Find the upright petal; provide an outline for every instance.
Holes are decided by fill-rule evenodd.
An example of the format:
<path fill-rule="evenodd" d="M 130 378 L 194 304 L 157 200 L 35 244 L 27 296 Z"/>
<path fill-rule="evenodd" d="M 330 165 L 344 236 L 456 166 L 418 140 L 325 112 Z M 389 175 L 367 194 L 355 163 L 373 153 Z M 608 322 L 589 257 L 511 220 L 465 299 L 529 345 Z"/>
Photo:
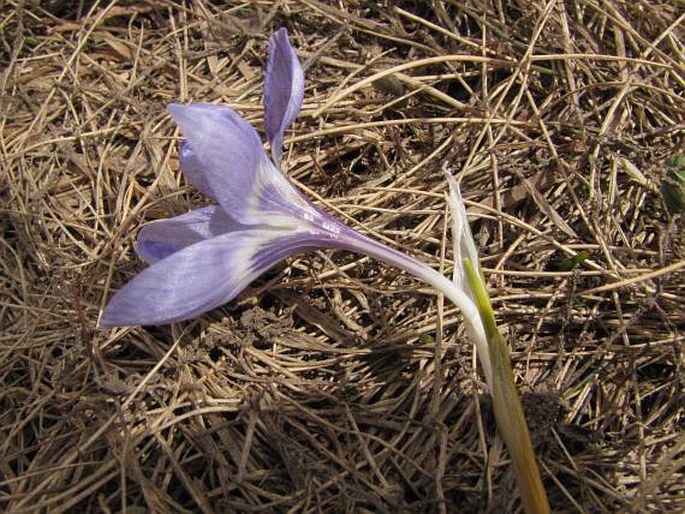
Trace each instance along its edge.
<path fill-rule="evenodd" d="M 159 325 L 190 319 L 233 299 L 256 278 L 276 263 L 296 252 L 334 245 L 329 235 L 307 230 L 289 231 L 276 229 L 260 228 L 227 233 L 186 247 L 171 254 L 147 268 L 115 294 L 108 304 L 99 324 L 104 327 L 120 326 Z"/>
<path fill-rule="evenodd" d="M 249 228 L 229 217 L 221 206 L 215 205 L 195 210 L 169 219 L 155 221 L 143 227 L 139 234 L 136 249 L 139 256 L 150 265 L 186 247 L 206 239 L 234 231 Z"/>
<path fill-rule="evenodd" d="M 230 108 L 211 104 L 196 103 L 191 105 L 170 104 L 168 108 L 187 140 L 181 149 L 181 157 L 184 173 L 190 182 L 220 203 L 233 218 L 245 224 L 258 223 L 258 215 L 251 208 L 253 204 L 252 194 L 264 151 L 261 141 L 252 127 Z"/>
<path fill-rule="evenodd" d="M 304 91 L 304 75 L 298 59 L 289 41 L 287 31 L 284 27 L 273 34 L 270 39 L 265 77 L 265 92 L 264 97 L 265 119 L 265 128 L 269 141 L 274 161 L 278 163 L 282 156 L 282 148 L 284 131 L 290 126 L 299 112 L 303 101 Z"/>
<path fill-rule="evenodd" d="M 171 104 L 169 108 L 187 139 L 180 145 L 180 160 L 182 170 L 190 182 L 210 197 L 216 199 L 231 218 L 244 225 L 268 224 L 283 227 L 292 227 L 297 224 L 297 218 L 310 218 L 317 210 L 290 182 L 282 172 L 267 156 L 253 129 L 230 109 L 209 104 L 191 104 L 186 106 Z"/>

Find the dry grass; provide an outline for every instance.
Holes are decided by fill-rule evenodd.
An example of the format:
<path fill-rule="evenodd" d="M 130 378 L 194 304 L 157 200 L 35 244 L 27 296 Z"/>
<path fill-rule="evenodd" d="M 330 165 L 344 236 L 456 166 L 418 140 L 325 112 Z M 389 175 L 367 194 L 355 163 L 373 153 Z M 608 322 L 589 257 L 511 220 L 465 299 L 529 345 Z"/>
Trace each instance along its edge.
<path fill-rule="evenodd" d="M 658 190 L 667 157 L 682 151 L 685 70 L 682 5 L 675 1 L 543 0 L 394 2 L 255 1 L 251 2 L 82 2 L 10 0 L 1 5 L 0 155 L 1 161 L 0 510 L 15 512 L 275 512 L 514 512 L 518 509 L 511 467 L 495 431 L 490 404 L 456 311 L 407 275 L 354 254 L 322 252 L 294 258 L 271 271 L 235 301 L 192 322 L 147 329 L 96 330 L 97 316 L 108 298 L 143 266 L 132 251 L 137 230 L 146 222 L 184 212 L 207 201 L 181 178 L 176 158 L 177 133 L 164 107 L 170 101 L 210 101 L 230 104 L 261 128 L 261 93 L 267 36 L 285 25 L 308 71 L 305 106 L 287 143 L 285 170 L 310 195 L 352 224 L 447 271 L 451 265 L 442 166 L 449 165 L 461 179 L 502 328 L 513 347 L 514 363 L 553 512 L 676 512 L 685 509 L 683 386 L 684 269 L 682 220 L 667 217 Z M 571 271 L 558 271 L 554 262 L 583 250 L 590 258 Z"/>

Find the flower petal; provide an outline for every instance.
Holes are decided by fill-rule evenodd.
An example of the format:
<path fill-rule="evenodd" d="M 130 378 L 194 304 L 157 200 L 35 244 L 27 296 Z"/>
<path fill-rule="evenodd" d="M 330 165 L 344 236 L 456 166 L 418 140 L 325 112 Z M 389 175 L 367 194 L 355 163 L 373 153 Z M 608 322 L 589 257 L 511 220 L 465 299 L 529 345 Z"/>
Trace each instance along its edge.
<path fill-rule="evenodd" d="M 282 156 L 283 133 L 290 126 L 299 112 L 303 101 L 304 91 L 304 75 L 297 56 L 289 41 L 286 28 L 280 28 L 270 39 L 265 77 L 264 107 L 265 111 L 265 129 L 269 140 L 274 161 L 278 163 Z"/>
<path fill-rule="evenodd" d="M 232 232 L 198 242 L 177 251 L 148 267 L 116 293 L 107 306 L 100 321 L 101 327 L 151 325 L 160 325 L 189 319 L 228 302 L 234 298 L 256 278 L 276 263 L 296 252 L 315 248 L 332 246 L 332 241 L 327 235 L 307 230 L 292 231 L 264 228 Z"/>
<path fill-rule="evenodd" d="M 218 201 L 202 166 L 196 154 L 190 145 L 187 140 L 182 140 L 179 145 L 179 159 L 181 171 L 188 181 L 197 189 L 209 198 Z"/>
<path fill-rule="evenodd" d="M 195 210 L 169 219 L 155 221 L 143 227 L 139 234 L 136 249 L 139 256 L 150 265 L 186 247 L 206 239 L 230 232 L 248 228 L 229 217 L 221 206 L 215 205 Z"/>
<path fill-rule="evenodd" d="M 231 218 L 244 225 L 266 224 L 291 228 L 298 223 L 290 215 L 300 218 L 313 216 L 316 210 L 310 202 L 294 187 L 278 167 L 268 158 L 250 125 L 245 122 L 231 109 L 210 104 L 192 104 L 185 106 L 173 104 L 168 107 L 188 140 L 180 144 L 180 159 L 182 170 L 191 183 L 210 197 L 216 199 Z"/>
<path fill-rule="evenodd" d="M 253 224 L 258 222 L 251 208 L 253 187 L 262 157 L 265 153 L 260 140 L 255 130 L 230 108 L 211 104 L 195 103 L 190 105 L 170 104 L 168 108 L 187 140 L 180 150 L 184 174 L 196 187 L 218 201 L 236 220 L 246 224 Z"/>

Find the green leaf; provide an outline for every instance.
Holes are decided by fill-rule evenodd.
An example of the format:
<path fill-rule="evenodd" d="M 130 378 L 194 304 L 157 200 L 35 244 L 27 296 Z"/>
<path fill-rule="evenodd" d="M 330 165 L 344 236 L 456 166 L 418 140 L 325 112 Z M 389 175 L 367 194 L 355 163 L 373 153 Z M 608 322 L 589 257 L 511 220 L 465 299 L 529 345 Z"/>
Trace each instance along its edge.
<path fill-rule="evenodd" d="M 426 344 L 431 345 L 435 344 L 435 340 L 433 336 L 429 334 L 423 334 L 419 337 L 419 340 L 422 344 Z"/>
<path fill-rule="evenodd" d="M 582 251 L 572 256 L 565 255 L 551 259 L 547 266 L 548 271 L 565 271 L 563 272 L 571 271 L 590 257 L 590 253 L 586 251 Z"/>
<path fill-rule="evenodd" d="M 492 336 L 498 333 L 493 310 L 489 296 L 485 288 L 485 283 L 483 277 L 475 268 L 471 260 L 467 258 L 463 258 L 464 270 L 482 321 L 486 336 L 489 342 Z"/>
<path fill-rule="evenodd" d="M 674 215 L 685 211 L 685 156 L 678 156 L 669 157 L 666 164 L 669 168 L 662 182 L 660 190 L 667 209 L 670 214 Z"/>
<path fill-rule="evenodd" d="M 546 514 L 550 512 L 546 493 L 542 483 L 527 424 L 512 373 L 508 348 L 496 325 L 491 302 L 485 287 L 485 282 L 469 258 L 463 258 L 464 269 L 483 324 L 488 342 L 488 351 L 493 373 L 493 388 L 492 393 L 495 416 L 499 432 L 511 456 L 520 490 L 522 503 L 527 514 Z"/>

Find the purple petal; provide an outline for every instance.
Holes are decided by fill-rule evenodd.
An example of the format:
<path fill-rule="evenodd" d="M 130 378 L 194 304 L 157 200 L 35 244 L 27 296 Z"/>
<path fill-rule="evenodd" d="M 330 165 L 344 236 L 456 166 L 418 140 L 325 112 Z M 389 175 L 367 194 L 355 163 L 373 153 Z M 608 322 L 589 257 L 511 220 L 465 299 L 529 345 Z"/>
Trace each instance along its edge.
<path fill-rule="evenodd" d="M 227 215 L 221 206 L 216 205 L 199 209 L 168 219 L 155 221 L 147 225 L 140 231 L 136 248 L 138 255 L 150 265 L 186 247 L 206 239 L 230 232 L 247 228 Z"/>
<path fill-rule="evenodd" d="M 314 206 L 293 186 L 282 172 L 267 156 L 257 139 L 254 130 L 230 109 L 209 104 L 193 104 L 186 106 L 171 104 L 169 108 L 188 140 L 180 145 L 180 158 L 182 170 L 187 177 L 197 188 L 218 201 L 230 217 L 245 225 L 269 224 L 284 226 L 291 226 L 298 221 L 291 219 L 311 216 Z"/>
<path fill-rule="evenodd" d="M 184 174 L 196 187 L 218 201 L 236 220 L 246 224 L 258 223 L 252 204 L 253 190 L 260 164 L 265 154 L 260 140 L 253 128 L 229 108 L 210 104 L 197 103 L 189 105 L 170 104 L 168 108 L 187 140 L 180 150 Z"/>
<path fill-rule="evenodd" d="M 304 75 L 294 50 L 290 44 L 286 28 L 280 28 L 270 39 L 265 77 L 265 92 L 264 97 L 265 119 L 265 129 L 269 140 L 274 161 L 278 163 L 282 156 L 283 135 L 286 128 L 290 126 L 299 112 L 303 101 L 304 91 Z"/>
<path fill-rule="evenodd" d="M 276 263 L 296 252 L 335 245 L 335 238 L 314 230 L 302 230 L 292 231 L 257 228 L 229 233 L 205 240 L 181 249 L 148 267 L 116 293 L 107 306 L 100 321 L 101 327 L 152 325 L 160 325 L 189 319 L 228 302 L 234 298 L 256 278 Z"/>
<path fill-rule="evenodd" d="M 179 159 L 181 171 L 188 181 L 197 189 L 209 198 L 218 201 L 211 186 L 200 162 L 187 140 L 182 140 L 179 145 Z"/>

